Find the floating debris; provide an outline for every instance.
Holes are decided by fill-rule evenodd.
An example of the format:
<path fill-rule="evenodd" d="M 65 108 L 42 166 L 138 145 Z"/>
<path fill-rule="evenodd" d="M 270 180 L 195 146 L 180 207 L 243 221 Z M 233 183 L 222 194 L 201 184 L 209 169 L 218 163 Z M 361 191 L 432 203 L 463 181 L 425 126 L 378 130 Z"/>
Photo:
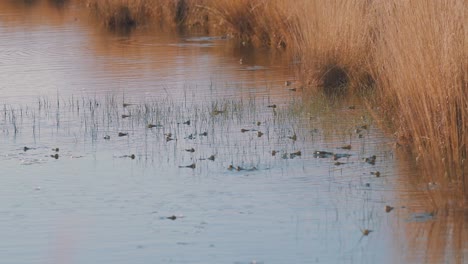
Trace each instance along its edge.
<path fill-rule="evenodd" d="M 174 138 L 169 137 L 171 136 L 166 136 L 166 142 L 168 142 L 174 140 Z"/>
<path fill-rule="evenodd" d="M 344 149 L 349 150 L 353 147 L 350 145 L 344 145 L 346 146 L 339 147 L 339 149 Z"/>
<path fill-rule="evenodd" d="M 365 137 L 361 134 L 359 134 L 358 138 L 363 138 Z"/>
<path fill-rule="evenodd" d="M 277 108 L 277 105 L 275 104 L 271 104 L 273 105 L 269 105 L 266 107 L 273 108 Z"/>
<path fill-rule="evenodd" d="M 290 153 L 290 158 L 292 159 L 298 156 L 301 156 L 302 155 L 301 151 L 295 151 L 297 152 Z"/>
<path fill-rule="evenodd" d="M 133 154 L 129 155 L 124 155 L 120 157 L 122 158 L 128 158 L 135 159 L 136 156 Z"/>
<path fill-rule="evenodd" d="M 283 158 L 281 159 L 288 159 L 289 157 L 288 153 L 284 153 L 281 157 Z"/>
<path fill-rule="evenodd" d="M 373 233 L 373 230 L 365 229 L 361 229 L 361 231 L 364 236 L 368 236 L 372 231 Z"/>
<path fill-rule="evenodd" d="M 259 131 L 258 130 L 257 135 L 259 137 L 261 137 L 265 134 L 263 132 Z"/>
<path fill-rule="evenodd" d="M 167 137 L 172 137 L 172 133 L 168 132 L 170 133 L 168 133 L 162 134 Z"/>
<path fill-rule="evenodd" d="M 277 152 L 276 150 L 272 150 L 271 153 L 272 156 L 276 156 Z"/>
<path fill-rule="evenodd" d="M 128 136 L 128 133 L 119 132 L 118 135 L 119 137 Z"/>
<path fill-rule="evenodd" d="M 375 165 L 376 160 L 376 156 L 374 155 L 370 157 L 364 159 L 365 162 L 371 164 L 371 165 Z"/>
<path fill-rule="evenodd" d="M 391 212 L 394 208 L 394 207 L 387 205 L 385 207 L 385 212 L 387 213 Z"/>
<path fill-rule="evenodd" d="M 30 148 L 26 146 L 22 149 L 25 151 L 25 152 L 32 149 L 33 148 Z"/>
<path fill-rule="evenodd" d="M 260 126 L 261 124 L 260 120 L 259 122 L 258 120 L 256 123 L 257 126 Z"/>
<path fill-rule="evenodd" d="M 103 138 L 106 140 L 110 140 L 110 136 L 109 135 L 105 135 Z"/>
<path fill-rule="evenodd" d="M 133 104 L 127 103 L 123 103 L 123 107 L 125 108 L 132 105 Z"/>
<path fill-rule="evenodd" d="M 352 156 L 353 155 L 349 154 L 345 153 L 345 154 L 344 154 L 337 153 L 333 154 L 333 159 L 336 160 L 340 159 L 341 158 L 348 158 Z"/>
<path fill-rule="evenodd" d="M 208 160 L 213 161 L 215 160 L 215 155 L 210 155 L 212 156 L 208 157 Z"/>
<path fill-rule="evenodd" d="M 297 139 L 297 135 L 295 133 L 291 136 L 288 136 L 288 138 L 294 141 L 298 140 Z"/>
<path fill-rule="evenodd" d="M 289 86 L 292 85 L 292 81 L 288 81 L 290 80 L 286 81 L 285 82 L 285 86 Z"/>
<path fill-rule="evenodd" d="M 147 125 L 147 129 L 148 127 L 149 129 L 157 127 L 158 128 L 162 128 L 163 126 L 159 124 L 151 124 L 151 123 Z"/>
<path fill-rule="evenodd" d="M 334 165 L 339 166 L 347 163 L 338 162 L 338 161 L 334 163 Z"/>
<path fill-rule="evenodd" d="M 202 136 L 208 136 L 208 132 L 204 132 L 198 135 Z"/>
<path fill-rule="evenodd" d="M 190 125 L 191 123 L 191 121 L 189 120 L 182 123 L 185 125 Z"/>
<path fill-rule="evenodd" d="M 381 173 L 378 171 L 374 172 L 371 172 L 371 175 L 375 175 L 376 177 L 380 177 Z"/>
<path fill-rule="evenodd" d="M 250 131 L 249 129 L 241 129 L 241 132 L 244 133 Z"/>
<path fill-rule="evenodd" d="M 353 110 L 357 108 L 353 105 L 351 106 L 350 106 L 347 108 Z"/>
<path fill-rule="evenodd" d="M 36 192 L 37 191 L 41 190 L 41 188 L 42 187 L 38 186 L 36 187 L 35 188 Z"/>
<path fill-rule="evenodd" d="M 167 219 L 174 220 L 175 220 L 178 218 L 174 215 L 167 217 Z"/>
<path fill-rule="evenodd" d="M 188 168 L 195 169 L 196 168 L 196 164 L 194 163 L 192 163 L 192 164 L 184 166 L 179 166 L 179 168 Z"/>
<path fill-rule="evenodd" d="M 59 148 L 53 148 L 52 151 L 59 152 Z"/>
<path fill-rule="evenodd" d="M 195 150 L 193 147 L 189 149 L 185 149 L 185 151 L 192 153 L 196 152 L 195 151 Z"/>
<path fill-rule="evenodd" d="M 122 114 L 121 117 L 125 119 L 126 118 L 130 117 L 130 115 Z"/>
<path fill-rule="evenodd" d="M 287 90 L 295 92 L 297 91 L 297 88 L 292 88 Z"/>
<path fill-rule="evenodd" d="M 370 187 L 370 183 L 366 183 L 365 185 L 366 187 Z"/>
<path fill-rule="evenodd" d="M 326 158 L 333 157 L 334 155 L 334 153 L 325 151 L 314 151 L 313 156 L 314 154 L 314 158 Z"/>
<path fill-rule="evenodd" d="M 192 134 L 191 134 L 188 136 L 184 138 L 187 139 L 191 140 L 195 139 L 195 136 Z"/>
<path fill-rule="evenodd" d="M 235 168 L 234 167 L 231 163 L 231 165 L 229 165 L 227 169 L 231 171 Z"/>
<path fill-rule="evenodd" d="M 53 154 L 55 155 L 50 155 L 50 157 L 57 159 L 59 158 L 59 155 L 57 154 Z"/>

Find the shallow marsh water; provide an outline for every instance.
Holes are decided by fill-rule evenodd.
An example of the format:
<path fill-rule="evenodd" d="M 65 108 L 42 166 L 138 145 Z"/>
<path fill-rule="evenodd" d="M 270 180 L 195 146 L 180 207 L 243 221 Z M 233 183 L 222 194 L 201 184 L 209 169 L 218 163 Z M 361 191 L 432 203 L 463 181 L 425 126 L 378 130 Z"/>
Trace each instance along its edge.
<path fill-rule="evenodd" d="M 379 130 L 363 104 L 356 98 L 333 99 L 300 91 L 292 92 L 283 82 L 293 79 L 291 66 L 283 57 L 241 47 L 221 37 L 175 35 L 143 29 L 126 35 L 109 33 L 101 29 L 77 7 L 58 8 L 41 2 L 31 6 L 1 2 L 0 8 L 0 98 L 2 107 L 0 121 L 1 183 L 0 230 L 4 239 L 0 239 L 0 257 L 8 263 L 383 263 L 462 262 L 467 253 L 464 240 L 466 215 L 432 213 L 429 193 L 438 186 L 412 180 L 418 172 L 402 153 L 395 149 L 392 138 Z M 326 151 L 350 156 L 335 160 L 327 155 L 317 155 L 314 151 Z M 364 160 L 373 156 L 377 157 L 374 165 Z M 373 230 L 366 237 L 362 233 L 365 229 Z M 385 205 L 395 207 L 388 214 Z M 350 150 L 339 148 L 352 145 Z"/>

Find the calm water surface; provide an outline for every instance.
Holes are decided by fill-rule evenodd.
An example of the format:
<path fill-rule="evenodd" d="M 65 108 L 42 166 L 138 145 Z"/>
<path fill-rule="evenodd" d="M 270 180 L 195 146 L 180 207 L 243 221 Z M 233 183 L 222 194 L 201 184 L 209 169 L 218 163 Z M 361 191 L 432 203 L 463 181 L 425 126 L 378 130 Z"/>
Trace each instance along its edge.
<path fill-rule="evenodd" d="M 217 36 L 175 35 L 143 29 L 125 35 L 110 33 L 102 29 L 79 7 L 69 6 L 62 8 L 40 2 L 29 5 L 0 2 L 0 167 L 0 196 L 0 257 L 6 263 L 423 263 L 462 263 L 466 253 L 466 216 L 442 215 L 431 210 L 430 193 L 438 185 L 409 180 L 419 173 L 394 146 L 392 137 L 380 131 L 364 106 L 355 98 L 334 99 L 306 93 L 297 85 L 285 86 L 285 81 L 294 79 L 291 62 L 281 56 L 237 46 L 235 42 Z M 331 156 L 313 154 L 318 150 L 346 156 L 335 161 Z M 375 164 L 364 161 L 375 155 Z M 373 230 L 367 237 L 362 233 L 365 229 Z M 385 205 L 395 207 L 386 213 Z M 351 144 L 351 149 L 340 149 Z"/>

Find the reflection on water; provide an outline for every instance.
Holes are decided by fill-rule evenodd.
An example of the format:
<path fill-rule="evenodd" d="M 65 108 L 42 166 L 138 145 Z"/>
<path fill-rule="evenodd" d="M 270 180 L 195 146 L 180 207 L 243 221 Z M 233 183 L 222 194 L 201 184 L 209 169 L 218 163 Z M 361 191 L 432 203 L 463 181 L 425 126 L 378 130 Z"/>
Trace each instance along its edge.
<path fill-rule="evenodd" d="M 146 28 L 128 35 L 111 34 L 96 27 L 79 6 L 57 8 L 52 1 L 30 3 L 0 2 L 0 79 L 1 103 L 0 118 L 2 194 L 0 216 L 0 229 L 5 239 L 1 239 L 2 258 L 9 263 L 300 263 L 462 263 L 466 251 L 467 216 L 465 212 L 434 211 L 430 193 L 437 189 L 437 183 L 422 183 L 410 160 L 393 148 L 393 140 L 377 128 L 360 101 L 355 98 L 331 99 L 321 95 L 307 96 L 294 83 L 285 87 L 285 80 L 293 80 L 286 59 L 263 51 L 244 49 L 221 37 L 173 35 Z"/>

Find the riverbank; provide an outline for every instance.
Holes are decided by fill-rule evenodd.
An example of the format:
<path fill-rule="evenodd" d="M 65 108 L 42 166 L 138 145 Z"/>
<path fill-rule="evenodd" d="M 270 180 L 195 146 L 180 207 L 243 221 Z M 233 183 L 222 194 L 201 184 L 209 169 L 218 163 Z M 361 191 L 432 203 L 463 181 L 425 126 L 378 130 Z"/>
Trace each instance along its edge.
<path fill-rule="evenodd" d="M 372 96 L 368 98 L 370 107 L 386 121 L 382 125 L 394 134 L 398 141 L 397 146 L 408 146 L 420 166 L 435 173 L 427 182 L 436 182 L 465 198 L 457 199 L 467 201 L 468 193 L 467 167 L 466 163 L 468 108 L 468 94 L 466 86 L 467 72 L 465 63 L 463 21 L 463 0 L 436 1 L 428 3 L 422 0 L 407 2 L 390 3 L 360 0 L 328 1 L 296 1 L 292 4 L 282 0 L 265 1 L 229 0 L 215 1 L 197 0 L 161 1 L 86 0 L 81 2 L 110 30 L 129 30 L 151 24 L 156 24 L 174 30 L 203 32 L 207 34 L 220 34 L 237 39 L 241 45 L 261 46 L 276 50 L 286 50 L 299 61 L 299 77 L 307 89 L 324 89 L 332 92 L 338 90 L 355 92 L 372 91 Z"/>

